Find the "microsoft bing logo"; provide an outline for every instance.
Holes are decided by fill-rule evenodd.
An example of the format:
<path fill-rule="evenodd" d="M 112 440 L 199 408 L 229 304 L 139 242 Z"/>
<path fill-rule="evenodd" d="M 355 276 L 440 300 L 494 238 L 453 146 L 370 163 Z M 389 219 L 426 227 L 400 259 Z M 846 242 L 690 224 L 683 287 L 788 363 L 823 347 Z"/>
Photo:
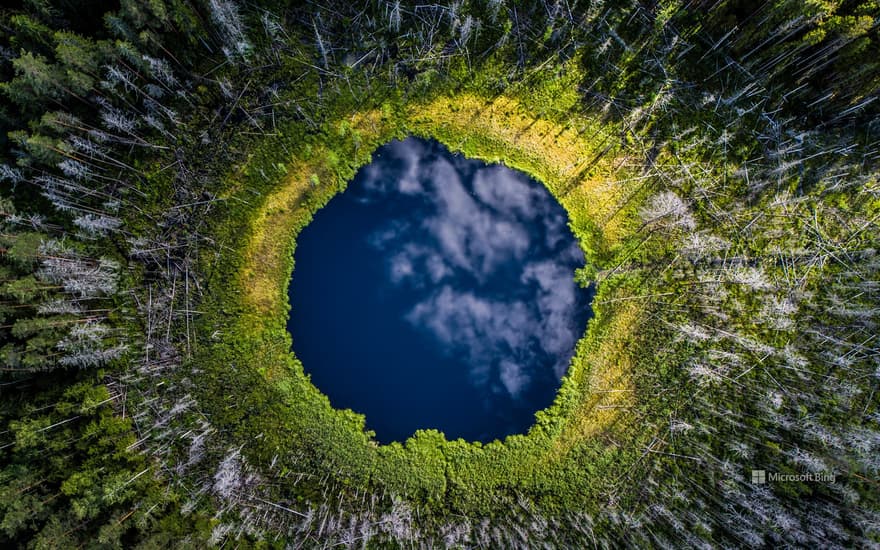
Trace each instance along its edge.
<path fill-rule="evenodd" d="M 787 473 L 771 472 L 767 473 L 766 470 L 761 469 L 759 470 L 755 469 L 751 471 L 751 480 L 752 484 L 761 485 L 771 482 L 810 482 L 835 483 L 837 475 L 833 472 L 827 472 Z"/>

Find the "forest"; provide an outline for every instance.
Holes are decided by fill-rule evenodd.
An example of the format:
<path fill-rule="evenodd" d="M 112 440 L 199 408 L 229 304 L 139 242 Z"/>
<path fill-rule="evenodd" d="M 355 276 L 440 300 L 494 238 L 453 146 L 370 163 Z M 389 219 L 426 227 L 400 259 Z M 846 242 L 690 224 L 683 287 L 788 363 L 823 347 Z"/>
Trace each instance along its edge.
<path fill-rule="evenodd" d="M 880 545 L 880 5 L 877 0 L 460 0 L 439 2 L 310 0 L 8 0 L 0 9 L 0 546 L 7 548 L 710 548 L 721 547 L 868 548 Z M 285 325 L 296 236 L 382 144 L 411 135 L 433 139 L 471 158 L 504 163 L 541 181 L 569 214 L 569 226 L 588 260 L 577 282 L 595 285 L 594 312 L 551 407 L 537 413 L 530 431 L 484 444 L 421 429 L 404 443 L 378 444 L 359 413 L 333 408 L 295 357 Z"/>

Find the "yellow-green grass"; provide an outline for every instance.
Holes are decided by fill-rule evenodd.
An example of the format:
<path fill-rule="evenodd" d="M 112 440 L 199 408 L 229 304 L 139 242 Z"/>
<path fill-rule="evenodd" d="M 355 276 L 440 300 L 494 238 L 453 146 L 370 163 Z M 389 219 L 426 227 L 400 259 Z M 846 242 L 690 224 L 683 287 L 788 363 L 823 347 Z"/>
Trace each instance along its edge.
<path fill-rule="evenodd" d="M 313 388 L 289 350 L 290 339 L 285 330 L 288 308 L 287 288 L 292 271 L 296 235 L 322 205 L 345 186 L 358 167 L 369 162 L 371 151 L 393 138 L 411 134 L 432 138 L 470 157 L 505 164 L 529 174 L 544 183 L 569 213 L 571 226 L 586 251 L 597 245 L 592 239 L 601 238 L 603 248 L 612 250 L 624 242 L 637 225 L 628 206 L 631 190 L 623 167 L 627 164 L 614 145 L 613 128 L 580 122 L 578 131 L 535 116 L 514 98 L 501 96 L 490 99 L 461 93 L 420 103 L 384 107 L 350 114 L 329 125 L 334 134 L 333 145 L 314 146 L 305 154 L 284 160 L 285 178 L 268 193 L 257 199 L 248 197 L 252 210 L 241 253 L 242 261 L 231 295 L 238 296 L 241 313 L 228 330 L 263 343 L 249 359 L 250 366 L 291 400 L 313 403 L 325 412 L 330 403 Z M 461 499 L 477 506 L 488 490 L 532 478 L 540 468 L 563 461 L 571 450 L 628 429 L 630 417 L 626 413 L 637 397 L 630 376 L 634 361 L 627 343 L 643 318 L 636 301 L 595 308 L 596 317 L 581 340 L 553 407 L 537 414 L 536 424 L 529 433 L 486 445 L 461 441 L 446 442 L 439 434 L 421 433 L 413 446 L 371 446 L 379 452 L 371 456 L 367 475 L 400 494 L 414 490 L 400 468 L 416 479 L 431 498 L 462 492 Z M 341 423 L 363 428 L 363 417 L 342 412 Z M 429 472 L 418 463 L 421 455 L 430 456 L 437 469 Z M 359 447 L 367 436 L 348 440 Z M 354 159 L 341 168 L 335 159 Z M 395 486 L 393 478 L 403 479 L 402 486 Z"/>

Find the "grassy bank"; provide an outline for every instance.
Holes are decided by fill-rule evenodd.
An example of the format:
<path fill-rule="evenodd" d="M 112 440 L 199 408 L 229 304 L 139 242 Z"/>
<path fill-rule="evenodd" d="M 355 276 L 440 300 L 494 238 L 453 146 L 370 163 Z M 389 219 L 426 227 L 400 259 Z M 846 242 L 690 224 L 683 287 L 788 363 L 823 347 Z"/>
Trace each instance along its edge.
<path fill-rule="evenodd" d="M 637 226 L 629 200 L 634 189 L 626 184 L 626 160 L 608 138 L 615 130 L 594 122 L 572 128 L 537 116 L 513 96 L 485 97 L 466 92 L 450 95 L 440 94 L 419 103 L 387 100 L 376 108 L 346 114 L 326 123 L 323 142 L 287 157 L 281 147 L 271 147 L 273 155 L 256 156 L 234 173 L 226 199 L 232 215 L 220 222 L 236 250 L 234 270 L 219 270 L 231 288 L 215 306 L 216 316 L 204 326 L 218 341 L 196 361 L 209 366 L 218 385 L 244 385 L 254 388 L 247 403 L 217 408 L 235 426 L 242 425 L 241 408 L 249 409 L 247 429 L 254 431 L 252 418 L 272 419 L 250 450 L 254 459 L 270 461 L 288 449 L 306 449 L 310 464 L 334 468 L 334 484 L 354 490 L 382 490 L 411 499 L 417 507 L 430 503 L 462 512 L 491 513 L 516 492 L 528 493 L 549 507 L 582 506 L 592 502 L 601 490 L 592 481 L 585 483 L 581 457 L 586 453 L 602 458 L 593 462 L 617 470 L 630 459 L 608 442 L 634 429 L 627 411 L 636 394 L 628 372 L 634 361 L 628 342 L 634 342 L 642 311 L 635 302 L 615 303 L 615 285 L 600 285 L 595 316 L 581 341 L 553 406 L 539 413 L 530 432 L 487 444 L 447 440 L 437 431 L 419 431 L 405 443 L 378 446 L 364 430 L 363 416 L 333 409 L 291 352 L 286 325 L 288 308 L 287 287 L 292 272 L 296 236 L 320 207 L 342 190 L 379 144 L 411 134 L 434 139 L 469 157 L 507 164 L 542 181 L 570 214 L 570 226 L 594 269 L 607 268 Z"/>

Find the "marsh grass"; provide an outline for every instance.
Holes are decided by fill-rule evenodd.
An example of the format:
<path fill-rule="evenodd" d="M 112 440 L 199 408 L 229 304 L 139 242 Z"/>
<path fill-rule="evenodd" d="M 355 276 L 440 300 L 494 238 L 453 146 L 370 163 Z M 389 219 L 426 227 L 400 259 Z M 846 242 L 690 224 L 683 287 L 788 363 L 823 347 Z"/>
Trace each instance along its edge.
<path fill-rule="evenodd" d="M 580 476 L 575 463 L 563 464 L 579 453 L 618 452 L 606 443 L 632 429 L 628 412 L 635 389 L 629 374 L 635 360 L 627 344 L 635 342 L 641 313 L 637 303 L 595 308 L 595 317 L 580 342 L 553 406 L 538 413 L 531 431 L 487 444 L 447 440 L 436 430 L 417 431 L 408 442 L 378 446 L 365 431 L 362 415 L 333 409 L 292 354 L 286 324 L 288 308 L 287 287 L 292 272 L 296 236 L 310 221 L 314 213 L 345 187 L 378 146 L 396 137 L 411 135 L 432 138 L 469 157 L 506 164 L 543 182 L 569 213 L 571 227 L 594 270 L 602 269 L 620 251 L 638 224 L 626 201 L 635 192 L 620 149 L 608 144 L 615 128 L 582 120 L 578 128 L 536 116 L 521 100 L 506 96 L 485 97 L 471 92 L 439 94 L 420 102 L 385 101 L 375 108 L 345 114 L 324 123 L 324 139 L 290 154 L 272 145 L 233 173 L 226 198 L 233 215 L 220 222 L 238 255 L 229 281 L 235 292 L 227 292 L 211 327 L 223 322 L 226 346 L 212 346 L 207 362 L 218 381 L 248 378 L 255 390 L 243 406 L 275 420 L 266 423 L 286 429 L 262 432 L 259 444 L 266 458 L 275 450 L 306 445 L 316 463 L 333 462 L 338 483 L 351 487 L 373 486 L 397 494 L 462 510 L 489 510 L 505 486 L 535 494 L 546 483 L 562 487 L 553 494 L 581 505 L 594 498 L 590 491 L 574 490 Z M 614 285 L 599 288 L 599 296 L 615 295 Z"/>

